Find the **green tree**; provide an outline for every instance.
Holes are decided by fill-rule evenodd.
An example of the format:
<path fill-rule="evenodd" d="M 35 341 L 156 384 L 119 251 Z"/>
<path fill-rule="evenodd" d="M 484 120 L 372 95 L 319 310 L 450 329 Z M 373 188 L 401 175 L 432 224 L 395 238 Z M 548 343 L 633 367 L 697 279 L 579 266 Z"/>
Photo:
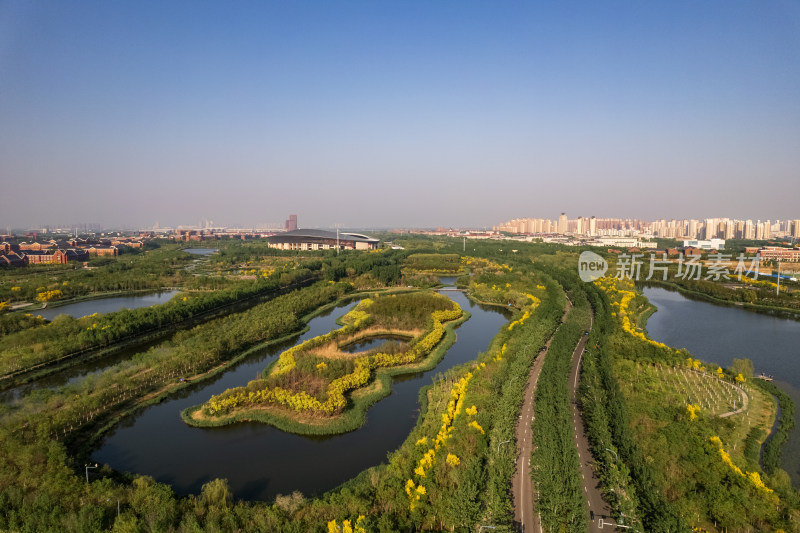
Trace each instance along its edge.
<path fill-rule="evenodd" d="M 752 378 L 754 373 L 754 366 L 751 360 L 746 358 L 738 359 L 734 358 L 732 363 L 729 369 L 734 375 L 742 374 L 746 378 Z"/>
<path fill-rule="evenodd" d="M 166 485 L 157 483 L 149 476 L 136 477 L 133 483 L 133 493 L 131 497 L 131 506 L 138 516 L 143 517 L 149 531 L 166 531 L 172 526 L 177 516 L 177 502 L 170 488 Z"/>
<path fill-rule="evenodd" d="M 228 509 L 232 505 L 233 497 L 227 479 L 215 479 L 203 485 L 201 490 L 200 503 L 209 508 L 220 509 Z"/>

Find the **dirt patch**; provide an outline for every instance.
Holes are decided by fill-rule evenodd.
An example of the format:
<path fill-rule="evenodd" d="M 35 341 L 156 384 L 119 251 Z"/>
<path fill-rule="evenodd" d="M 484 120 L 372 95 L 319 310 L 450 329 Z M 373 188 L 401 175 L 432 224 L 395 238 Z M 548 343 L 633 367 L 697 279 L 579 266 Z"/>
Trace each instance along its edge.
<path fill-rule="evenodd" d="M 318 357 L 332 359 L 354 359 L 363 355 L 363 352 L 357 352 L 351 353 L 340 350 L 339 347 L 359 341 L 367 340 L 371 337 L 382 335 L 404 337 L 412 339 L 424 333 L 423 329 L 400 330 L 388 330 L 384 328 L 376 327 L 371 327 L 357 332 L 352 335 L 331 341 L 321 346 L 310 349 L 308 353 Z"/>

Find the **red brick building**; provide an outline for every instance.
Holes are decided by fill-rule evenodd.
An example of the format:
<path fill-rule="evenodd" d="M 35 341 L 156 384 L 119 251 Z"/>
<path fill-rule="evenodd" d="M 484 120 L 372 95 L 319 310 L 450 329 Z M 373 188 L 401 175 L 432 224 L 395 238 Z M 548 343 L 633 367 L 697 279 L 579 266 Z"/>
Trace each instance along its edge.
<path fill-rule="evenodd" d="M 51 251 L 28 251 L 23 254 L 28 264 L 65 264 L 70 261 L 88 261 L 89 257 L 89 253 L 85 250 L 67 249 L 59 249 Z"/>
<path fill-rule="evenodd" d="M 0 267 L 22 267 L 27 265 L 26 257 L 15 252 L 9 252 L 0 254 Z"/>
<path fill-rule="evenodd" d="M 758 252 L 762 260 L 776 260 L 796 262 L 800 260 L 800 248 L 767 247 L 763 247 Z"/>

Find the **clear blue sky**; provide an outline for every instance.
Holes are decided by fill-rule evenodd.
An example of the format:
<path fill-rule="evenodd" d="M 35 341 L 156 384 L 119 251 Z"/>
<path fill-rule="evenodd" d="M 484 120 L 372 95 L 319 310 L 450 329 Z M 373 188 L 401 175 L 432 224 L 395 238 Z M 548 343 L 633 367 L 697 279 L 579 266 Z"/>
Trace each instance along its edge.
<path fill-rule="evenodd" d="M 0 228 L 90 222 L 111 225 L 193 224 L 203 217 L 227 225 L 279 221 L 296 212 L 302 226 L 387 226 L 490 225 L 515 216 L 555 217 L 563 210 L 572 216 L 800 218 L 800 1 L 600 2 L 339 1 L 213 2 L 6 1 L 0 2 Z"/>

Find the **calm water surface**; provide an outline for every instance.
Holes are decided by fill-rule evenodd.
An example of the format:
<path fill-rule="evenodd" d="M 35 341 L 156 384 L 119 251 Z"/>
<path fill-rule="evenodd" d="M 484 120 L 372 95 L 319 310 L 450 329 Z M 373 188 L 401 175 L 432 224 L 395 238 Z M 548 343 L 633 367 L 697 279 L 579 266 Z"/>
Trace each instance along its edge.
<path fill-rule="evenodd" d="M 698 358 L 725 367 L 729 366 L 734 358 L 747 358 L 753 361 L 756 374 L 761 373 L 774 376 L 776 384 L 792 397 L 797 407 L 795 411 L 795 426 L 784 449 L 782 465 L 790 474 L 795 485 L 800 487 L 800 321 L 747 311 L 741 308 L 717 305 L 706 302 L 688 299 L 679 293 L 659 288 L 645 287 L 644 294 L 659 309 L 647 321 L 647 331 L 653 339 L 677 348 L 685 348 Z"/>
<path fill-rule="evenodd" d="M 345 352 L 353 353 L 371 350 L 377 348 L 384 346 L 388 341 L 392 341 L 399 344 L 399 343 L 406 344 L 409 339 L 408 338 L 396 335 L 378 335 L 365 340 L 342 346 L 339 349 Z"/>
<path fill-rule="evenodd" d="M 31 382 L 15 386 L 0 392 L 0 402 L 5 403 L 14 401 L 36 390 L 49 389 L 54 389 L 64 386 L 74 384 L 89 376 L 101 373 L 116 364 L 123 362 L 144 351 L 164 341 L 160 338 L 139 342 L 101 358 L 82 362 L 62 369 L 55 373 L 42 377 Z"/>
<path fill-rule="evenodd" d="M 32 311 L 33 315 L 40 315 L 49 320 L 61 314 L 67 314 L 77 318 L 83 317 L 96 313 L 107 313 L 127 309 L 132 309 L 167 303 L 178 291 L 166 291 L 153 294 L 134 296 L 125 296 L 105 298 L 84 301 L 44 310 Z"/>
<path fill-rule="evenodd" d="M 206 256 L 218 251 L 218 249 L 206 248 L 191 248 L 182 250 L 190 254 L 197 255 Z"/>
<path fill-rule="evenodd" d="M 347 434 L 329 437 L 305 437 L 285 433 L 265 424 L 241 423 L 221 428 L 196 428 L 185 425 L 179 416 L 181 409 L 204 402 L 211 396 L 231 387 L 244 385 L 257 376 L 266 365 L 282 351 L 292 345 L 336 328 L 335 320 L 355 304 L 347 305 L 310 321 L 310 330 L 292 342 L 256 353 L 212 382 L 202 383 L 163 403 L 145 409 L 136 416 L 129 417 L 107 436 L 92 456 L 93 460 L 108 464 L 118 470 L 150 475 L 159 481 L 170 484 L 177 493 L 199 493 L 202 484 L 215 478 L 227 478 L 236 497 L 247 499 L 269 499 L 298 489 L 307 495 L 318 494 L 335 487 L 364 469 L 385 461 L 388 453 L 396 449 L 408 435 L 419 414 L 418 394 L 421 387 L 429 384 L 436 373 L 476 358 L 477 354 L 484 350 L 508 317 L 494 309 L 473 304 L 460 292 L 445 292 L 473 316 L 457 329 L 458 339 L 436 369 L 395 379 L 391 395 L 371 407 L 364 427 Z"/>

